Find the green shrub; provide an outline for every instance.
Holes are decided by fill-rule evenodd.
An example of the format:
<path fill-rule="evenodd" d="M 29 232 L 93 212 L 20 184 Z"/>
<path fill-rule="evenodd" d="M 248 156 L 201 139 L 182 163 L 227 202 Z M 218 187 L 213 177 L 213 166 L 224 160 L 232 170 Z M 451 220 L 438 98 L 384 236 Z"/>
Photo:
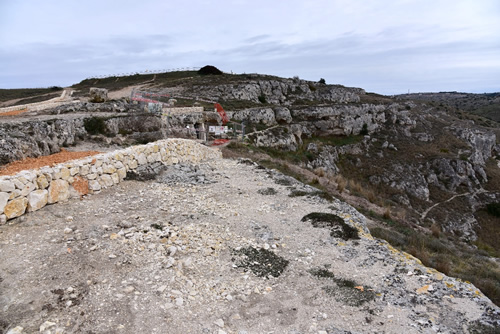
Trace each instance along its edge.
<path fill-rule="evenodd" d="M 500 203 L 489 203 L 486 208 L 488 213 L 493 216 L 498 217 L 500 217 Z"/>
<path fill-rule="evenodd" d="M 360 135 L 368 135 L 368 126 L 365 122 L 362 127 L 362 130 L 360 131 Z"/>
<path fill-rule="evenodd" d="M 263 103 L 261 104 L 266 104 L 267 102 L 266 96 L 263 94 L 259 95 L 258 98 L 259 102 Z"/>
<path fill-rule="evenodd" d="M 324 78 L 320 78 L 319 83 L 322 84 L 326 84 L 326 82 Z"/>
<path fill-rule="evenodd" d="M 104 134 L 108 133 L 108 131 L 107 127 L 105 123 L 105 119 L 100 117 L 92 117 L 84 120 L 84 126 L 86 131 L 91 135 Z"/>

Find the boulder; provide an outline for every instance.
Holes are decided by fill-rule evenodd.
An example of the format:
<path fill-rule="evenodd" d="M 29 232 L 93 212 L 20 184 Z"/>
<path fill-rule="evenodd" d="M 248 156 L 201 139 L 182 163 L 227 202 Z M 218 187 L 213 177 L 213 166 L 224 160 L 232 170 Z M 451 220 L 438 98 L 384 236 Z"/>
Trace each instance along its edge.
<path fill-rule="evenodd" d="M 28 201 L 28 205 L 27 209 L 29 213 L 30 212 L 35 211 L 40 209 L 46 205 L 48 201 L 48 190 L 44 189 L 42 190 L 36 190 L 32 192 L 27 196 Z"/>
<path fill-rule="evenodd" d="M 48 191 L 48 203 L 50 204 L 66 200 L 70 197 L 69 186 L 68 182 L 64 180 L 56 180 L 51 182 Z"/>
<path fill-rule="evenodd" d="M 99 103 L 106 102 L 108 99 L 108 90 L 103 88 L 99 88 L 93 87 L 89 90 L 90 97 L 89 101 L 95 103 Z"/>
<path fill-rule="evenodd" d="M 278 107 L 274 109 L 275 115 L 275 119 L 278 124 L 290 124 L 292 121 L 292 117 L 289 109 L 284 107 Z"/>
<path fill-rule="evenodd" d="M 11 219 L 17 217 L 18 217 L 24 214 L 26 210 L 28 202 L 28 199 L 24 197 L 20 197 L 12 200 L 8 202 L 4 209 L 4 214 L 6 215 L 7 219 Z"/>

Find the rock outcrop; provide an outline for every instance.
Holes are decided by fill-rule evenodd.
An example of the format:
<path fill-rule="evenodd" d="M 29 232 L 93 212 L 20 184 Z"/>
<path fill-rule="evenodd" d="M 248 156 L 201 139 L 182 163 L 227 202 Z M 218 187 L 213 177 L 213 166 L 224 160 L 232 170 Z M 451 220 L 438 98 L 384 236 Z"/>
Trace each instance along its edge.
<path fill-rule="evenodd" d="M 99 88 L 93 87 L 89 89 L 90 101 L 94 103 L 99 103 L 106 102 L 108 99 L 108 90 L 103 88 Z"/>
<path fill-rule="evenodd" d="M 317 101 L 333 103 L 342 103 L 359 102 L 360 98 L 359 96 L 365 93 L 363 89 L 339 86 L 318 84 L 298 79 L 275 79 L 265 80 L 253 79 L 250 75 L 250 79 L 243 83 L 212 85 L 196 85 L 189 89 L 185 89 L 181 94 L 191 96 L 202 96 L 214 101 L 225 100 L 245 100 L 257 103 L 265 102 L 271 104 L 289 106 L 298 101 Z"/>

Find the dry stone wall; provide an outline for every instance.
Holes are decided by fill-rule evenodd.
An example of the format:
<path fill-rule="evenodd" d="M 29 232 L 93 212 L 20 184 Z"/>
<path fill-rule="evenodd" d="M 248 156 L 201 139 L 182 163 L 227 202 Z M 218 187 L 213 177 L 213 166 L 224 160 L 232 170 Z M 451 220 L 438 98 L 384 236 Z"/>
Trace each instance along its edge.
<path fill-rule="evenodd" d="M 64 105 L 72 104 L 74 103 L 78 103 L 81 101 L 62 101 L 52 102 L 44 101 L 42 102 L 38 102 L 29 104 L 19 105 L 7 107 L 0 108 L 0 114 L 12 111 L 15 111 L 27 109 L 27 111 L 38 111 L 47 109 L 54 108 Z"/>
<path fill-rule="evenodd" d="M 0 177 L 0 223 L 4 223 L 10 219 L 18 217 L 25 213 L 38 210 L 49 204 L 65 201 L 73 197 L 78 197 L 110 187 L 124 180 L 128 172 L 148 163 L 161 162 L 166 165 L 173 165 L 179 163 L 190 163 L 195 164 L 205 160 L 218 159 L 223 157 L 219 150 L 201 145 L 194 141 L 182 139 L 167 139 L 144 145 L 130 147 L 125 149 L 97 155 L 52 166 L 43 167 L 39 169 L 22 171 L 15 175 Z"/>

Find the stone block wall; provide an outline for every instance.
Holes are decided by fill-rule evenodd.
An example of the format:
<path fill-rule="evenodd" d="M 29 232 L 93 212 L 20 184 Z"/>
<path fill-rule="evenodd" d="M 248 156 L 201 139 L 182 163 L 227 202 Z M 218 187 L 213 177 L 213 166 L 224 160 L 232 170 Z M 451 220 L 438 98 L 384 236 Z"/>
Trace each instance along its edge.
<path fill-rule="evenodd" d="M 179 163 L 190 163 L 195 164 L 205 160 L 218 159 L 223 157 L 219 150 L 201 145 L 194 141 L 182 139 L 167 139 L 144 145 L 134 146 L 121 150 L 105 153 L 82 159 L 62 163 L 51 167 L 47 166 L 34 170 L 28 170 L 22 171 L 12 176 L 0 176 L 0 223 L 4 223 L 10 219 L 18 217 L 27 212 L 39 210 L 46 205 L 68 200 L 73 197 L 78 197 L 110 187 L 124 180 L 128 172 L 146 164 L 160 161 L 168 166 Z"/>

